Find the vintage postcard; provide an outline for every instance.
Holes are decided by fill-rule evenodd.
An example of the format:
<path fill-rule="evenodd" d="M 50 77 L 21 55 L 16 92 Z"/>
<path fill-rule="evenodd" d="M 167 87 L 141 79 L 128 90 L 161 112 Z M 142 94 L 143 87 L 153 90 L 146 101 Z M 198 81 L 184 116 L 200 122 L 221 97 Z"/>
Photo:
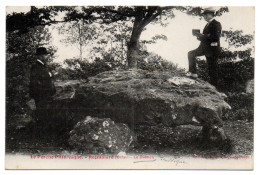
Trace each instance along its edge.
<path fill-rule="evenodd" d="M 255 7 L 209 6 L 6 6 L 6 122 L 5 169 L 189 169 L 254 170 L 254 79 L 255 39 Z"/>

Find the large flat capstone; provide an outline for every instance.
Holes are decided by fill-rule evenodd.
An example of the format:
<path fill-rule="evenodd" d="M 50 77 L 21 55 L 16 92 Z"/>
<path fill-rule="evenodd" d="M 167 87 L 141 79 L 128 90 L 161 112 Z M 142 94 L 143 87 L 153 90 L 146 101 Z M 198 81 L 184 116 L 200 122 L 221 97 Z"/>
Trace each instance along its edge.
<path fill-rule="evenodd" d="M 215 87 L 206 82 L 199 79 L 191 79 L 181 74 L 166 72 L 150 72 L 142 70 L 116 70 L 102 73 L 88 79 L 88 81 L 76 81 L 56 82 L 57 90 L 54 102 L 58 108 L 66 109 L 66 114 L 75 119 L 73 116 L 80 116 L 84 117 L 88 115 L 103 118 L 110 118 L 116 122 L 129 124 L 131 126 L 136 126 L 140 124 L 155 125 L 162 123 L 167 126 L 172 126 L 190 124 L 215 126 L 222 127 L 222 115 L 231 107 L 224 101 L 225 95 L 217 91 Z"/>

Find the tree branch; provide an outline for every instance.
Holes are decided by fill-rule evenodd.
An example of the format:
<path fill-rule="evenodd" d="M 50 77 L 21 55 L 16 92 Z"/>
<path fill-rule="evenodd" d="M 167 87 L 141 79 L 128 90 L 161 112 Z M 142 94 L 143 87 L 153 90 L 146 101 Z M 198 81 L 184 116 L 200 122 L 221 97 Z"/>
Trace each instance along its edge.
<path fill-rule="evenodd" d="M 101 7 L 99 7 L 94 10 L 98 12 L 100 12 L 98 11 L 109 12 L 114 13 L 120 15 L 120 16 L 129 17 L 134 17 L 135 15 L 134 11 L 133 13 L 128 12 L 126 13 L 120 12 L 120 11 L 107 8 Z"/>

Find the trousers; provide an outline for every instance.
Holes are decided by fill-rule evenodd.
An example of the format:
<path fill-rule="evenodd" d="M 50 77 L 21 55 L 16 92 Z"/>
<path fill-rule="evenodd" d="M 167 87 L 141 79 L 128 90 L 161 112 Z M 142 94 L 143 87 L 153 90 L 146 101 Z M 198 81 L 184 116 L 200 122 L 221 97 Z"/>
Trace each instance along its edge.
<path fill-rule="evenodd" d="M 196 57 L 205 55 L 207 61 L 209 77 L 210 77 L 210 83 L 215 86 L 217 85 L 218 79 L 218 63 L 217 65 L 218 54 L 206 54 L 205 49 L 199 47 L 199 48 L 196 49 L 188 52 L 189 70 L 189 72 L 194 73 L 194 74 L 197 73 L 196 62 Z"/>

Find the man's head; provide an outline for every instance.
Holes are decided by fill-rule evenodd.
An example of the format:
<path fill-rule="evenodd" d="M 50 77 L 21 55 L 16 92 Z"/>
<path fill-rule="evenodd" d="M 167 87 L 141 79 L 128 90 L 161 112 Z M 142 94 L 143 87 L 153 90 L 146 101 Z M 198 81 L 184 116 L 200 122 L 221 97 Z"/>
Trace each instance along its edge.
<path fill-rule="evenodd" d="M 38 48 L 37 48 L 36 52 L 37 58 L 41 60 L 42 61 L 46 62 L 48 58 L 48 53 L 46 48 L 44 47 L 40 47 Z"/>
<path fill-rule="evenodd" d="M 215 12 L 215 10 L 214 9 L 210 7 L 211 8 L 205 8 L 202 14 L 203 14 L 204 19 L 208 22 L 213 18 L 214 18 Z"/>

